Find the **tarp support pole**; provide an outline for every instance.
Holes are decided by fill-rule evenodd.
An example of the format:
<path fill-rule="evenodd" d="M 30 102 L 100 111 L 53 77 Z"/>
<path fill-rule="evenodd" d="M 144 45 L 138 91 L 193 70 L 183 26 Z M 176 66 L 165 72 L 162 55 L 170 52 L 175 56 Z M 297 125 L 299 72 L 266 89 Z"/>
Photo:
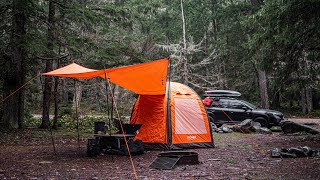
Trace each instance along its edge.
<path fill-rule="evenodd" d="M 170 85 L 171 77 L 171 62 L 170 58 L 168 58 L 169 62 L 169 66 L 168 75 L 167 80 L 168 78 L 167 87 L 167 93 L 166 91 L 167 97 L 167 138 L 168 144 L 170 147 L 172 143 L 172 139 L 169 137 L 172 137 L 171 122 L 171 110 L 170 106 L 171 100 L 171 92 L 170 87 L 171 89 Z"/>
<path fill-rule="evenodd" d="M 80 137 L 79 128 L 79 124 L 78 109 L 77 96 L 76 81 L 74 78 L 74 82 L 75 98 L 75 110 L 77 125 L 77 133 L 78 149 L 78 153 L 80 153 Z"/>
<path fill-rule="evenodd" d="M 106 93 L 107 97 L 107 114 L 109 129 L 109 135 L 111 138 L 111 132 L 112 134 L 111 129 L 111 120 L 109 116 L 110 112 L 109 114 L 109 102 L 108 89 L 109 85 L 108 87 L 109 80 L 107 80 L 107 77 L 105 69 L 107 68 L 104 68 L 104 72 L 105 82 L 106 80 L 105 85 L 106 87 L 105 88 L 107 95 Z M 114 161 L 113 155 L 112 153 L 111 159 L 112 157 L 112 161 Z M 111 147 L 112 149 L 112 146 Z"/>
<path fill-rule="evenodd" d="M 111 121 L 109 115 L 110 114 L 109 111 L 109 99 L 108 90 L 108 86 L 109 80 L 108 82 L 106 72 L 104 69 L 105 84 L 105 88 L 107 95 L 106 93 L 107 99 L 107 114 L 109 129 L 109 134 L 111 137 Z"/>

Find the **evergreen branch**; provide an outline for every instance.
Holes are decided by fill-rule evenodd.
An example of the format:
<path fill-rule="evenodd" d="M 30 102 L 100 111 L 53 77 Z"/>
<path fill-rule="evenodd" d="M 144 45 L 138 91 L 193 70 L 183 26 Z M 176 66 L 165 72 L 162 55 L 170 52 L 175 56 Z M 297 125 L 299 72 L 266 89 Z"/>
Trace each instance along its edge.
<path fill-rule="evenodd" d="M 66 55 L 59 57 L 52 58 L 44 57 L 37 56 L 38 59 L 45 60 L 58 60 L 63 59 L 69 56 L 71 54 L 66 54 Z"/>
<path fill-rule="evenodd" d="M 52 2 L 58 5 L 63 8 L 67 9 L 71 9 L 71 7 L 69 7 L 59 2 L 55 1 Z"/>

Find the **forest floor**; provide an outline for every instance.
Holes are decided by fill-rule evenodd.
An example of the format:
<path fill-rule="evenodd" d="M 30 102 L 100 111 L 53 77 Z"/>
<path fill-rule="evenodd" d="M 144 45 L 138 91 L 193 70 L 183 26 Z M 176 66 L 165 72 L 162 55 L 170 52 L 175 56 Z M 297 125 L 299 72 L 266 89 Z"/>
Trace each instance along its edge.
<path fill-rule="evenodd" d="M 208 149 L 192 149 L 187 151 L 198 152 L 200 164 L 194 165 L 180 165 L 171 170 L 159 170 L 148 167 L 161 151 L 147 151 L 141 155 L 133 156 L 133 160 L 137 175 L 139 179 L 166 179 L 170 180 L 175 179 L 319 179 L 320 175 L 320 159 L 312 158 L 272 158 L 268 155 L 268 151 L 274 148 L 285 148 L 297 146 L 308 146 L 314 149 L 320 149 L 320 135 L 298 134 L 286 135 L 276 130 L 280 128 L 275 128 L 274 134 L 245 134 L 237 133 L 221 134 L 213 133 L 216 147 Z M 62 130 L 54 132 L 56 152 L 54 155 L 49 132 L 35 129 L 26 129 L 22 131 L 13 132 L 9 134 L 0 134 L 0 179 L 135 179 L 134 172 L 129 157 L 125 156 L 111 155 L 100 155 L 96 157 L 86 157 L 86 135 L 82 135 L 80 139 L 80 150 L 78 147 L 76 134 L 72 132 L 67 132 Z M 320 129 L 320 120 L 312 120 L 316 123 L 315 128 Z M 294 120 L 297 122 L 306 123 L 306 120 Z"/>

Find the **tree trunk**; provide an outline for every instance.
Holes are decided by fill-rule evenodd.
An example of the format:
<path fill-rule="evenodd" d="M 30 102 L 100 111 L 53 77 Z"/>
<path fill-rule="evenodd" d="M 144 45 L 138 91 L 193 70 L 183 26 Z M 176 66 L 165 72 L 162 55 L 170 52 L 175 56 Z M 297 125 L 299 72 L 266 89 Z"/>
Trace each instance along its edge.
<path fill-rule="evenodd" d="M 79 109 L 80 109 L 80 105 L 82 94 L 82 87 L 81 83 L 76 83 L 76 80 L 75 82 L 75 91 L 73 99 L 73 109 L 76 111 L 80 112 Z"/>
<path fill-rule="evenodd" d="M 312 92 L 311 88 L 307 87 L 303 87 L 305 88 L 301 88 L 301 104 L 302 112 L 303 114 L 307 114 L 311 112 L 313 110 L 312 97 Z"/>
<path fill-rule="evenodd" d="M 60 79 L 62 80 L 62 103 L 66 104 L 67 103 L 68 103 L 69 96 L 68 95 L 68 87 L 67 82 L 65 78 Z"/>
<path fill-rule="evenodd" d="M 40 128 L 48 128 L 50 124 L 49 118 L 50 106 L 50 99 L 51 95 L 52 83 L 51 85 L 52 77 L 50 76 L 45 76 L 45 82 L 43 96 L 43 103 L 42 122 L 40 126 Z M 48 22 L 47 41 L 47 47 L 48 51 L 47 55 L 52 58 L 54 57 L 54 46 L 53 41 L 54 43 L 54 29 L 55 25 L 54 21 L 55 11 L 55 5 L 53 0 L 49 0 L 49 5 Z M 45 72 L 51 71 L 53 63 L 52 60 L 46 60 L 46 65 Z"/>
<path fill-rule="evenodd" d="M 184 15 L 183 0 L 181 0 L 181 13 L 183 29 L 183 44 L 182 55 L 183 71 L 182 78 L 183 76 L 183 83 L 187 85 L 188 83 L 188 63 L 186 55 L 187 54 L 186 50 L 187 52 L 186 36 L 186 32 L 185 19 Z"/>
<path fill-rule="evenodd" d="M 264 108 L 268 109 L 269 107 L 269 101 L 267 87 L 267 83 L 266 72 L 262 70 L 258 70 L 258 76 L 259 84 L 260 94 L 261 104 L 261 108 Z"/>
<path fill-rule="evenodd" d="M 276 92 L 275 92 L 272 102 L 272 107 L 277 109 L 278 108 L 280 107 L 280 90 Z"/>
<path fill-rule="evenodd" d="M 53 125 L 53 129 L 57 129 L 58 127 L 58 114 L 59 98 L 58 100 L 59 94 L 58 88 L 59 84 L 59 77 L 55 77 L 54 80 L 55 80 L 54 91 L 55 91 L 54 94 L 54 112 Z M 59 66 L 59 60 L 57 60 L 56 59 L 54 68 L 58 68 Z"/>
<path fill-rule="evenodd" d="M 309 113 L 311 113 L 313 109 L 313 101 L 312 90 L 310 87 L 306 89 L 306 97 L 307 111 Z"/>
<path fill-rule="evenodd" d="M 14 0 L 12 6 L 13 4 L 12 14 L 13 12 L 12 21 L 12 27 L 11 42 L 12 56 L 7 58 L 6 66 L 6 70 L 3 85 L 4 93 L 4 97 L 8 96 L 13 92 L 22 86 L 25 80 L 25 63 L 26 53 L 25 46 L 26 24 L 26 15 L 24 10 L 26 2 L 23 0 Z M 1 120 L 2 128 L 8 129 L 15 128 L 22 128 L 23 124 L 24 106 L 24 90 L 20 89 L 18 92 L 3 102 L 3 115 Z"/>

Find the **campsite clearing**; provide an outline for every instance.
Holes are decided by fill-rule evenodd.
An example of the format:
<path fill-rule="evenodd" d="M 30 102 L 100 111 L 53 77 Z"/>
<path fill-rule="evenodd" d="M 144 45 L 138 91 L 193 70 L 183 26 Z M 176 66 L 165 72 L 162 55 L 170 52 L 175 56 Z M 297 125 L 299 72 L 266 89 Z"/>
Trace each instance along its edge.
<path fill-rule="evenodd" d="M 242 134 L 238 133 L 222 134 L 213 133 L 213 137 L 215 141 L 216 148 L 196 149 L 187 150 L 199 153 L 199 159 L 201 163 L 197 165 L 187 165 L 177 166 L 172 170 L 158 170 L 149 168 L 150 164 L 161 151 L 147 151 L 142 155 L 134 156 L 133 159 L 139 179 L 246 179 L 317 179 L 320 175 L 320 160 L 315 158 L 286 158 L 281 159 L 271 158 L 263 153 L 273 148 L 286 148 L 294 146 L 308 146 L 315 149 L 320 149 L 320 136 L 313 136 L 304 134 L 292 135 L 285 135 L 279 132 L 275 132 L 269 135 L 255 134 Z M 72 134 L 69 132 L 59 131 L 55 132 L 55 141 L 57 154 L 54 155 L 48 131 L 33 130 L 28 133 L 28 129 L 21 132 L 15 132 L 9 135 L 1 134 L 0 163 L 0 179 L 11 178 L 25 179 L 134 179 L 133 171 L 130 163 L 129 157 L 125 156 L 107 155 L 102 155 L 93 158 L 85 157 L 86 151 L 86 137 L 81 138 L 81 143 L 80 154 L 78 151 L 76 133 Z M 27 133 L 29 134 L 23 139 Z"/>

